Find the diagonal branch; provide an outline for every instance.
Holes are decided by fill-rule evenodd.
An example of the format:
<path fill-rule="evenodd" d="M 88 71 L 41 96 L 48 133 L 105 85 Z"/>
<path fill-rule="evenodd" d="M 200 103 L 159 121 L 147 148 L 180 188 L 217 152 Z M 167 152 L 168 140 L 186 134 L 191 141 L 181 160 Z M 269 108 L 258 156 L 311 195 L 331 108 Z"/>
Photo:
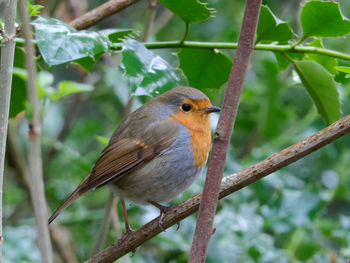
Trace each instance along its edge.
<path fill-rule="evenodd" d="M 105 18 L 114 14 L 135 3 L 139 1 L 140 0 L 111 0 L 94 9 L 77 18 L 70 22 L 70 25 L 78 30 L 85 29 L 95 24 Z"/>
<path fill-rule="evenodd" d="M 262 0 L 247 0 L 238 45 L 225 94 L 222 109 L 214 137 L 214 141 L 210 158 L 204 187 L 194 236 L 190 255 L 189 262 L 204 262 L 206 257 L 209 242 L 213 232 L 213 226 L 215 214 L 217 206 L 220 188 L 220 184 L 224 170 L 226 158 L 241 96 L 244 81 L 253 49 L 256 30 Z"/>
<path fill-rule="evenodd" d="M 299 142 L 240 172 L 226 177 L 222 179 L 219 197 L 220 199 L 288 165 L 319 149 L 350 132 L 350 115 L 347 116 L 338 121 L 315 134 Z M 163 231 L 159 228 L 158 217 L 143 226 L 134 232 L 127 236 L 119 246 L 113 245 L 102 251 L 85 262 L 89 263 L 111 262 L 134 250 L 146 241 L 147 241 Z M 168 228 L 197 211 L 201 200 L 201 194 L 197 194 L 184 202 L 175 206 L 168 212 L 164 214 L 162 226 L 165 230 Z"/>

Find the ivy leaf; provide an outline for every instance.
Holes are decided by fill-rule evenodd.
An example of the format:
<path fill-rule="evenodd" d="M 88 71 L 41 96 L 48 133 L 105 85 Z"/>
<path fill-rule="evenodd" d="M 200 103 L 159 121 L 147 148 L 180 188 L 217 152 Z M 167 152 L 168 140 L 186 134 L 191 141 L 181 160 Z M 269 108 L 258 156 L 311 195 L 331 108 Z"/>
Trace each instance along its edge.
<path fill-rule="evenodd" d="M 263 41 L 271 41 L 286 42 L 293 38 L 293 32 L 291 28 L 287 22 L 281 20 L 275 16 L 268 6 L 263 5 L 261 8 L 257 30 L 257 36 L 256 43 Z"/>
<path fill-rule="evenodd" d="M 314 61 L 320 64 L 324 67 L 332 74 L 337 74 L 337 70 L 334 68 L 339 65 L 337 59 L 329 56 L 320 54 L 316 54 L 308 53 L 309 54 L 305 54 L 304 58 L 308 60 Z M 324 48 L 322 41 L 319 39 L 314 39 L 310 44 L 309 42 L 309 46 Z"/>
<path fill-rule="evenodd" d="M 132 39 L 128 39 L 123 42 L 122 56 L 123 55 L 121 66 L 124 70 L 126 76 L 130 82 L 133 95 L 138 96 L 142 95 L 153 96 L 163 93 L 179 85 L 186 85 L 186 82 L 180 71 L 175 69 L 159 56 L 146 49 L 144 45 L 137 41 Z"/>
<path fill-rule="evenodd" d="M 339 94 L 336 87 L 336 84 L 332 76 L 324 67 L 317 63 L 313 61 L 294 61 L 295 68 L 307 91 L 313 100 L 318 110 L 318 111 L 328 124 L 330 124 L 338 120 L 340 116 L 341 111 L 340 106 Z"/>
<path fill-rule="evenodd" d="M 187 78 L 190 86 L 204 91 L 209 94 L 213 93 L 213 89 L 215 89 L 214 93 L 218 94 L 218 89 L 227 81 L 232 66 L 232 62 L 227 56 L 220 52 L 216 50 L 204 49 L 189 49 L 181 49 L 177 54 L 179 58 L 180 62 L 179 66 L 183 71 Z"/>
<path fill-rule="evenodd" d="M 160 0 L 158 1 L 182 19 L 187 23 L 198 22 L 204 21 L 210 18 L 213 11 L 213 9 L 207 8 L 206 3 L 202 3 L 197 0 Z"/>
<path fill-rule="evenodd" d="M 318 37 L 334 37 L 343 36 L 350 33 L 350 20 L 343 16 L 339 7 L 339 3 L 331 1 L 309 1 L 302 7 L 301 16 L 301 25 L 303 30 L 303 34 L 302 39 L 313 36 Z"/>
<path fill-rule="evenodd" d="M 61 21 L 57 19 L 47 17 L 39 16 L 33 23 L 35 29 L 37 44 L 41 54 L 48 67 L 52 67 L 61 64 L 74 61 L 79 63 L 79 59 L 85 59 L 81 65 L 90 70 L 93 64 L 103 53 L 107 51 L 111 43 L 108 38 L 99 33 L 85 30 L 78 31 Z"/>

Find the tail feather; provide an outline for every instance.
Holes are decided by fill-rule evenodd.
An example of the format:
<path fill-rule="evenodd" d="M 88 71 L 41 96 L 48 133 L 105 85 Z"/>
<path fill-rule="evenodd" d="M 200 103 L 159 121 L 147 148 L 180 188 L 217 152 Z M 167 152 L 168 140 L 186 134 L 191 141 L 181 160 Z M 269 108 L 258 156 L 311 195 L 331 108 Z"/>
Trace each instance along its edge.
<path fill-rule="evenodd" d="M 64 202 L 51 216 L 48 221 L 48 224 L 50 224 L 60 213 L 74 201 L 83 194 L 80 187 L 78 187 Z"/>

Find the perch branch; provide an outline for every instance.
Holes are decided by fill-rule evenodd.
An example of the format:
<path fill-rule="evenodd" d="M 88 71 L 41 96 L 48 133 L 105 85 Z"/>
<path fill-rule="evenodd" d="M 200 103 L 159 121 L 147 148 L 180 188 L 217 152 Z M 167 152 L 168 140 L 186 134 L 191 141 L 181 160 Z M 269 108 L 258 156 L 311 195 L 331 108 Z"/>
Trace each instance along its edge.
<path fill-rule="evenodd" d="M 243 188 L 268 175 L 292 163 L 317 150 L 350 132 L 350 115 L 347 116 L 309 137 L 279 152 L 256 164 L 255 164 L 240 172 L 223 178 L 221 184 L 219 199 L 223 198 L 228 195 Z M 126 237 L 124 241 L 118 246 L 112 245 L 86 261 L 88 263 L 111 262 L 134 250 L 143 243 L 162 232 L 158 225 L 159 218 L 154 219 Z M 166 213 L 164 214 L 162 226 L 165 230 L 168 228 L 197 211 L 201 200 L 201 194 L 197 194 L 184 202 L 173 207 Z"/>

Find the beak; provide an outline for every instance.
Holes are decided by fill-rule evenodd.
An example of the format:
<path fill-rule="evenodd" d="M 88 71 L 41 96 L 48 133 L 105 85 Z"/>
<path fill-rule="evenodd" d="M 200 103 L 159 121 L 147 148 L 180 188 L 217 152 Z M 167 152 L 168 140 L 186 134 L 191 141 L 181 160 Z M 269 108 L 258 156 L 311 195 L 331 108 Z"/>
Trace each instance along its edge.
<path fill-rule="evenodd" d="M 205 113 L 220 112 L 221 110 L 222 109 L 216 106 L 210 106 L 204 110 Z"/>

